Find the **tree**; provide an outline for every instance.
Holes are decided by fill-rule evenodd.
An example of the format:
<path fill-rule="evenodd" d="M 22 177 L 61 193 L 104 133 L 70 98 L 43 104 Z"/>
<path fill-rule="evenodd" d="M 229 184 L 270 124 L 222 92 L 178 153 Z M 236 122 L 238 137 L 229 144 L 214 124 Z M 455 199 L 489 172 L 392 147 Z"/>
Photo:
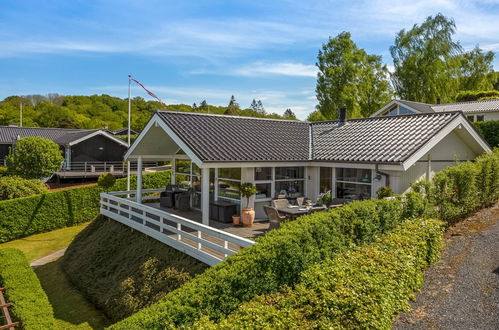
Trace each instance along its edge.
<path fill-rule="evenodd" d="M 258 100 L 257 105 L 257 107 L 256 112 L 260 114 L 264 114 L 266 113 L 265 109 L 261 100 Z"/>
<path fill-rule="evenodd" d="M 116 178 L 110 173 L 104 173 L 100 175 L 97 182 L 100 187 L 107 191 L 116 183 Z"/>
<path fill-rule="evenodd" d="M 193 103 L 192 108 L 194 111 L 198 109 L 198 108 L 196 103 Z"/>
<path fill-rule="evenodd" d="M 239 115 L 240 113 L 240 109 L 239 105 L 236 101 L 234 95 L 232 95 L 226 110 L 224 113 L 224 114 L 231 115 Z"/>
<path fill-rule="evenodd" d="M 284 111 L 283 118 L 292 120 L 296 120 L 297 119 L 296 116 L 293 111 L 289 108 Z"/>
<path fill-rule="evenodd" d="M 27 179 L 38 179 L 50 177 L 55 172 L 61 168 L 64 159 L 58 145 L 52 141 L 48 139 L 40 137 L 28 137 L 18 140 L 6 158 L 7 167 L 9 172 Z"/>
<path fill-rule="evenodd" d="M 357 117 L 368 115 L 377 110 L 390 100 L 391 90 L 388 80 L 388 68 L 381 62 L 381 57 L 367 54 L 364 49 L 359 49 L 351 39 L 350 33 L 344 31 L 334 38 L 329 38 L 328 42 L 324 44 L 319 52 L 317 66 L 319 70 L 316 88 L 317 98 L 319 102 L 317 108 L 325 119 L 336 119 L 338 115 L 338 109 L 345 106 L 351 117 Z M 369 101 L 364 101 L 367 96 Z"/>
<path fill-rule="evenodd" d="M 203 100 L 200 104 L 199 109 L 202 111 L 208 111 L 209 109 L 209 107 L 206 101 L 207 100 Z"/>
<path fill-rule="evenodd" d="M 490 90 L 494 88 L 495 77 L 495 73 L 493 69 L 494 53 L 490 51 L 488 52 L 483 52 L 477 45 L 474 49 L 463 54 L 461 58 L 461 70 L 459 80 L 459 91 L 468 90 Z"/>
<path fill-rule="evenodd" d="M 253 99 L 251 104 L 250 105 L 250 109 L 256 112 L 258 108 L 258 105 L 255 99 Z"/>
<path fill-rule="evenodd" d="M 323 116 L 323 114 L 318 110 L 314 110 L 316 111 L 311 112 L 307 118 L 307 121 L 312 122 L 323 121 L 327 119 Z"/>
<path fill-rule="evenodd" d="M 429 16 L 421 25 L 415 25 L 409 31 L 401 30 L 397 35 L 394 45 L 389 48 L 393 58 L 395 71 L 392 76 L 392 81 L 398 95 L 404 99 L 429 103 L 436 103 L 438 98 L 445 102 L 452 102 L 459 90 L 466 90 L 489 89 L 493 87 L 493 78 L 492 64 L 494 56 L 492 52 L 484 52 L 477 47 L 469 52 L 464 52 L 460 44 L 452 39 L 456 29 L 455 22 L 439 13 L 433 17 Z"/>

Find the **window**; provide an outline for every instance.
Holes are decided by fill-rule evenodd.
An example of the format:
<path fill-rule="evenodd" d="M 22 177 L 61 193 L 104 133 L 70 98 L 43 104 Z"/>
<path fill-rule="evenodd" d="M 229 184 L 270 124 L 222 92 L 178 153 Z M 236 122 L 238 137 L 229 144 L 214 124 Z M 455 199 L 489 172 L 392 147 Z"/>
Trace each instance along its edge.
<path fill-rule="evenodd" d="M 241 168 L 218 168 L 218 183 L 217 181 L 218 188 L 218 197 L 223 198 L 235 200 L 240 200 L 240 194 L 238 188 L 241 183 Z"/>
<path fill-rule="evenodd" d="M 320 193 L 324 193 L 332 190 L 332 168 L 328 167 L 320 167 Z"/>
<path fill-rule="evenodd" d="M 270 167 L 259 167 L 255 168 L 255 180 L 258 181 L 265 181 L 272 180 L 272 168 Z"/>
<path fill-rule="evenodd" d="M 201 172 L 198 166 L 189 160 L 181 159 L 176 159 L 174 171 L 175 179 L 176 184 L 180 187 L 187 188 L 193 188 L 193 192 L 191 200 L 191 207 L 199 209 L 201 206 Z"/>
<path fill-rule="evenodd" d="M 271 198 L 272 196 L 271 192 L 272 188 L 271 189 L 272 185 L 271 183 L 256 183 L 255 187 L 256 185 L 257 192 L 255 196 L 256 199 L 262 199 Z"/>
<path fill-rule="evenodd" d="M 477 115 L 476 117 L 476 121 L 479 122 L 484 121 L 484 115 Z"/>
<path fill-rule="evenodd" d="M 340 168 L 336 168 L 336 196 L 339 198 L 343 198 L 355 200 L 360 200 L 372 198 L 371 197 L 372 177 L 372 173 L 370 169 L 341 168 Z"/>
<path fill-rule="evenodd" d="M 465 117 L 467 117 L 467 118 L 470 122 L 474 122 L 474 116 L 473 115 L 469 115 Z"/>
<path fill-rule="evenodd" d="M 414 111 L 413 111 L 408 108 L 398 105 L 384 115 L 387 116 L 404 115 L 407 114 L 414 114 Z"/>
<path fill-rule="evenodd" d="M 398 107 L 397 107 L 393 109 L 386 114 L 386 116 L 393 116 L 398 114 Z"/>
<path fill-rule="evenodd" d="M 278 180 L 299 179 L 303 179 L 304 177 L 304 167 L 276 167 L 275 170 L 275 179 Z"/>
<path fill-rule="evenodd" d="M 287 197 L 299 197 L 304 196 L 304 167 L 275 167 L 275 195 L 284 195 Z"/>

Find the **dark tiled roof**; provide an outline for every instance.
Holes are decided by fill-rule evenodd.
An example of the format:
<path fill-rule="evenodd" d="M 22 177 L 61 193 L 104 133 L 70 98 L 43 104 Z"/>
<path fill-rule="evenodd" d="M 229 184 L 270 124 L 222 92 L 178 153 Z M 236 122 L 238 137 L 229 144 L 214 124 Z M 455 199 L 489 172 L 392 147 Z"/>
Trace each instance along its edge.
<path fill-rule="evenodd" d="M 166 111 L 157 111 L 160 117 L 191 149 L 202 161 L 287 161 L 308 160 L 309 154 L 309 124 L 305 122 L 284 120 L 265 119 L 245 117 Z"/>
<path fill-rule="evenodd" d="M 59 144 L 65 144 L 80 138 L 84 136 L 92 133 L 97 130 L 64 129 L 58 128 L 44 128 L 22 127 L 0 126 L 0 144 L 11 144 L 19 138 L 38 136 L 47 138 Z"/>
<path fill-rule="evenodd" d="M 462 114 L 454 112 L 366 118 L 350 120 L 343 126 L 339 126 L 337 121 L 332 121 L 312 123 L 286 120 L 277 120 L 169 111 L 157 111 L 160 117 L 191 149 L 203 161 L 301 161 L 314 160 L 321 161 L 398 163 L 406 159 L 452 120 Z"/>
<path fill-rule="evenodd" d="M 432 104 L 430 104 L 418 102 L 403 100 L 397 100 L 397 101 L 410 107 L 411 108 L 416 110 L 420 112 L 421 113 L 433 113 L 435 112 L 432 107 Z"/>
<path fill-rule="evenodd" d="M 313 149 L 313 160 L 319 160 L 345 162 L 358 162 L 395 163 L 402 162 L 420 148 L 432 137 L 456 117 L 460 116 L 459 112 L 439 113 L 378 117 L 350 120 L 343 126 L 339 126 L 337 121 L 312 123 Z"/>

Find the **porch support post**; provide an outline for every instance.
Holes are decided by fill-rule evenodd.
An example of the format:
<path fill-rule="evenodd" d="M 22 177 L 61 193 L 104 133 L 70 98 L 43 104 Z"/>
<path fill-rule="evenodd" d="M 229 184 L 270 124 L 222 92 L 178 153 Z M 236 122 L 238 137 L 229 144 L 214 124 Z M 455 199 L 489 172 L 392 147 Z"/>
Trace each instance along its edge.
<path fill-rule="evenodd" d="M 171 184 L 174 185 L 176 184 L 175 170 L 176 166 L 176 160 L 174 157 L 171 161 Z"/>
<path fill-rule="evenodd" d="M 206 225 L 209 225 L 209 192 L 210 185 L 209 168 L 202 168 L 201 171 L 201 201 L 202 219 L 202 223 Z"/>
<path fill-rule="evenodd" d="M 142 199 L 142 167 L 143 163 L 142 160 L 142 156 L 139 156 L 137 160 L 137 180 L 136 199 L 137 203 L 141 203 Z"/>
<path fill-rule="evenodd" d="M 71 147 L 70 145 L 66 145 L 65 150 L 65 159 L 66 163 L 65 170 L 67 171 L 71 170 Z"/>

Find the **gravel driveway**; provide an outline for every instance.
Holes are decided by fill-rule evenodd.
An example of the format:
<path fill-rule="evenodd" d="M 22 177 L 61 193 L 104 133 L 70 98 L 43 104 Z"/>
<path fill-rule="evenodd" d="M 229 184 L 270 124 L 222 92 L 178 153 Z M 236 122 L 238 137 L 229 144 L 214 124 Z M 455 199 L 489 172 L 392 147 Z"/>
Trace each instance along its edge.
<path fill-rule="evenodd" d="M 499 329 L 499 203 L 495 206 L 481 211 L 462 222 L 452 227 L 447 231 L 445 241 L 446 246 L 442 252 L 441 260 L 427 270 L 425 274 L 425 281 L 421 293 L 416 294 L 416 301 L 412 303 L 410 312 L 400 314 L 393 324 L 393 329 Z"/>

